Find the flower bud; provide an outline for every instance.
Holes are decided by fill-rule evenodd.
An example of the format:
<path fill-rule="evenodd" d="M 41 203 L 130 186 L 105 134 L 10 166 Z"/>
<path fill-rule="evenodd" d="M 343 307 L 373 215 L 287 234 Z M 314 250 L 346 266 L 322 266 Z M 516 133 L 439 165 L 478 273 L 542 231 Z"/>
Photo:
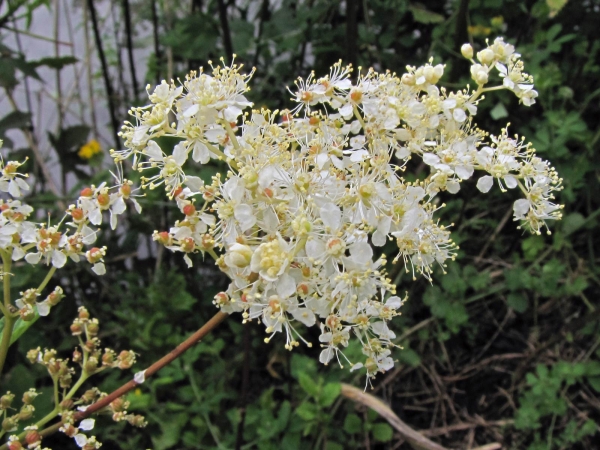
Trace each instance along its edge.
<path fill-rule="evenodd" d="M 478 51 L 477 57 L 482 64 L 486 65 L 490 65 L 494 60 L 495 56 L 493 50 L 489 48 L 487 48 L 483 50 L 479 52 Z"/>
<path fill-rule="evenodd" d="M 117 359 L 118 361 L 118 368 L 122 370 L 131 368 L 132 366 L 135 362 L 135 353 L 132 351 L 130 351 L 122 350 Z"/>
<path fill-rule="evenodd" d="M 172 245 L 173 240 L 171 235 L 170 235 L 168 231 L 163 231 L 161 232 L 155 231 L 153 235 L 153 240 L 158 242 L 159 243 L 166 246 Z"/>
<path fill-rule="evenodd" d="M 64 399 L 59 405 L 59 406 L 62 411 L 66 411 L 71 409 L 74 405 L 74 401 L 71 399 Z"/>
<path fill-rule="evenodd" d="M 221 293 L 216 294 L 213 302 L 217 307 L 221 307 L 226 305 L 230 302 L 229 295 L 225 292 L 219 292 Z"/>
<path fill-rule="evenodd" d="M 145 427 L 147 424 L 144 417 L 140 415 L 127 415 L 127 420 L 131 425 L 136 427 L 141 428 Z"/>
<path fill-rule="evenodd" d="M 127 409 L 129 405 L 129 402 L 125 401 L 123 397 L 119 397 L 109 404 L 114 413 L 115 412 L 121 412 Z"/>
<path fill-rule="evenodd" d="M 72 360 L 74 363 L 78 363 L 82 361 L 83 356 L 81 352 L 80 352 L 78 348 L 75 348 L 73 352 L 72 359 Z"/>
<path fill-rule="evenodd" d="M 18 416 L 11 416 L 13 417 L 8 417 L 2 421 L 2 429 L 7 432 L 13 431 L 17 429 L 19 418 L 18 420 Z"/>
<path fill-rule="evenodd" d="M 26 432 L 25 441 L 27 443 L 29 448 L 35 448 L 35 446 L 40 444 L 41 442 L 41 437 L 37 430 L 32 429 Z"/>
<path fill-rule="evenodd" d="M 415 84 L 415 78 L 414 74 L 409 74 L 407 73 L 403 75 L 402 74 L 401 81 L 403 84 L 411 86 Z"/>
<path fill-rule="evenodd" d="M 11 450 L 22 450 L 23 448 L 23 447 L 19 440 L 15 440 L 8 443 L 8 449 Z"/>
<path fill-rule="evenodd" d="M 237 243 L 234 243 L 229 249 L 228 253 L 225 257 L 225 261 L 228 266 L 233 267 L 242 268 L 247 267 L 250 263 L 253 253 L 252 249 L 249 246 Z"/>
<path fill-rule="evenodd" d="M 83 325 L 77 322 L 74 322 L 70 327 L 71 334 L 74 336 L 78 336 L 82 334 L 83 330 Z"/>
<path fill-rule="evenodd" d="M 12 394 L 9 390 L 4 396 L 0 397 L 0 409 L 2 410 L 6 410 L 10 408 L 13 400 L 14 400 L 15 396 L 16 395 Z"/>
<path fill-rule="evenodd" d="M 105 349 L 105 352 L 102 357 L 102 362 L 103 366 L 109 366 L 109 367 L 113 365 L 115 360 L 115 354 L 112 350 L 108 349 Z"/>
<path fill-rule="evenodd" d="M 98 394 L 97 393 L 96 389 L 90 389 L 86 391 L 85 391 L 81 398 L 84 402 L 85 403 L 90 403 L 94 402 Z"/>
<path fill-rule="evenodd" d="M 77 427 L 76 427 L 71 424 L 68 423 L 63 426 L 60 430 L 69 437 L 74 437 L 78 432 L 79 431 Z"/>
<path fill-rule="evenodd" d="M 464 58 L 471 59 L 473 58 L 474 51 L 473 53 L 473 48 L 470 44 L 466 43 L 461 46 L 461 52 Z"/>
<path fill-rule="evenodd" d="M 34 319 L 35 317 L 35 312 L 32 307 L 31 305 L 25 305 L 24 307 L 19 310 L 19 314 L 22 320 L 26 322 L 28 322 Z"/>
<path fill-rule="evenodd" d="M 33 412 L 34 414 L 35 408 L 31 405 L 23 405 L 18 415 L 19 422 L 20 421 L 26 421 L 32 418 L 33 416 Z"/>
<path fill-rule="evenodd" d="M 24 393 L 22 398 L 22 402 L 27 405 L 31 405 L 35 399 L 39 394 L 33 388 L 28 391 Z"/>
<path fill-rule="evenodd" d="M 93 196 L 93 191 L 90 187 L 86 187 L 80 191 L 80 196 L 83 197 L 88 198 Z"/>
<path fill-rule="evenodd" d="M 99 331 L 99 325 L 97 321 L 95 320 L 87 324 L 87 331 L 92 337 L 97 335 Z"/>
<path fill-rule="evenodd" d="M 84 371 L 89 374 L 93 373 L 97 370 L 98 366 L 98 361 L 95 357 L 90 357 L 84 366 Z"/>
<path fill-rule="evenodd" d="M 80 307 L 78 310 L 78 318 L 81 320 L 88 320 L 90 316 L 89 312 L 88 311 L 85 307 Z"/>
<path fill-rule="evenodd" d="M 64 294 L 63 289 L 59 286 L 57 286 L 52 293 L 49 294 L 46 299 L 51 306 L 55 306 L 64 298 Z"/>
<path fill-rule="evenodd" d="M 193 215 L 196 213 L 196 209 L 194 205 L 190 203 L 191 204 L 187 204 L 183 207 L 182 212 L 188 217 Z"/>

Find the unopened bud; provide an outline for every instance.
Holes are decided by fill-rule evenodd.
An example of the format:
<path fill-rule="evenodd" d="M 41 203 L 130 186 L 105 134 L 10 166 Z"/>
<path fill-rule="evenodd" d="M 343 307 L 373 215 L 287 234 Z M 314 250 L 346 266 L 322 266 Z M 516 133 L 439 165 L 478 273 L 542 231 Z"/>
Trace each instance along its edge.
<path fill-rule="evenodd" d="M 188 204 L 183 207 L 183 212 L 187 217 L 191 216 L 195 214 L 196 210 L 195 206 L 192 204 Z"/>
<path fill-rule="evenodd" d="M 64 411 L 69 410 L 74 407 L 74 401 L 71 399 L 64 399 L 60 404 L 60 409 Z"/>
<path fill-rule="evenodd" d="M 19 422 L 20 421 L 26 421 L 32 418 L 33 416 L 33 412 L 34 414 L 35 408 L 31 405 L 23 405 L 18 415 Z"/>
<path fill-rule="evenodd" d="M 93 322 L 88 323 L 86 328 L 87 328 L 88 333 L 92 336 L 96 336 L 98 334 L 99 330 L 99 324 L 95 321 L 91 321 Z"/>
<path fill-rule="evenodd" d="M 22 450 L 23 448 L 23 447 L 19 440 L 14 440 L 8 443 L 8 449 L 11 450 Z"/>
<path fill-rule="evenodd" d="M 127 417 L 127 421 L 133 426 L 141 428 L 146 426 L 147 424 L 144 417 L 140 415 L 130 415 L 128 416 Z"/>
<path fill-rule="evenodd" d="M 51 306 L 55 306 L 64 298 L 64 294 L 63 289 L 59 286 L 57 286 L 52 293 L 49 294 L 46 299 Z"/>
<path fill-rule="evenodd" d="M 80 195 L 81 197 L 85 197 L 87 198 L 92 197 L 93 193 L 93 191 L 90 187 L 86 187 L 80 191 Z"/>
<path fill-rule="evenodd" d="M 474 51 L 473 53 L 473 48 L 470 44 L 466 43 L 461 46 L 461 52 L 464 58 L 471 59 L 473 58 Z"/>
<path fill-rule="evenodd" d="M 28 322 L 34 319 L 35 317 L 35 312 L 32 307 L 31 305 L 26 305 L 18 311 L 21 319 L 26 322 Z"/>
<path fill-rule="evenodd" d="M 25 437 L 25 442 L 27 443 L 29 448 L 34 448 L 37 443 L 38 446 L 40 442 L 41 444 L 41 437 L 37 430 L 28 430 Z"/>
<path fill-rule="evenodd" d="M 61 431 L 69 437 L 74 437 L 78 432 L 79 431 L 78 428 L 72 425 L 67 423 L 61 429 Z"/>
<path fill-rule="evenodd" d="M 14 400 L 15 396 L 16 395 L 12 394 L 9 390 L 4 396 L 0 397 L 0 408 L 1 410 L 5 410 L 10 408 L 13 400 Z"/>
<path fill-rule="evenodd" d="M 81 398 L 86 403 L 90 403 L 94 401 L 96 399 L 97 395 L 97 391 L 94 389 L 90 389 L 86 391 L 85 391 Z"/>
<path fill-rule="evenodd" d="M 83 330 L 83 326 L 79 323 L 74 323 L 70 326 L 70 330 L 73 336 L 78 336 L 82 334 Z"/>
<path fill-rule="evenodd" d="M 90 315 L 88 311 L 85 307 L 80 307 L 78 310 L 78 318 L 82 320 L 85 320 L 89 319 Z"/>
<path fill-rule="evenodd" d="M 123 399 L 122 397 L 119 397 L 109 404 L 114 413 L 115 412 L 121 412 L 125 410 L 128 406 L 128 402 Z"/>
<path fill-rule="evenodd" d="M 494 61 L 495 56 L 493 50 L 489 48 L 487 48 L 483 50 L 479 52 L 478 51 L 477 57 L 482 64 L 489 65 Z"/>
<path fill-rule="evenodd" d="M 37 363 L 41 352 L 39 346 L 38 348 L 29 350 L 26 355 L 27 359 L 29 360 L 31 364 Z"/>
<path fill-rule="evenodd" d="M 93 373 L 97 370 L 98 366 L 98 361 L 95 357 L 90 357 L 84 366 L 84 371 L 88 373 L 89 374 Z"/>
<path fill-rule="evenodd" d="M 38 394 L 33 388 L 28 391 L 24 393 L 22 399 L 23 403 L 28 405 L 32 404 L 35 399 L 39 394 Z"/>
<path fill-rule="evenodd" d="M 118 361 L 118 368 L 122 370 L 131 368 L 132 366 L 135 362 L 135 353 L 132 351 L 130 351 L 122 350 L 117 359 Z"/>
<path fill-rule="evenodd" d="M 18 422 L 18 416 L 11 416 L 13 417 L 8 417 L 2 421 L 2 429 L 7 432 L 13 431 L 17 428 Z"/>

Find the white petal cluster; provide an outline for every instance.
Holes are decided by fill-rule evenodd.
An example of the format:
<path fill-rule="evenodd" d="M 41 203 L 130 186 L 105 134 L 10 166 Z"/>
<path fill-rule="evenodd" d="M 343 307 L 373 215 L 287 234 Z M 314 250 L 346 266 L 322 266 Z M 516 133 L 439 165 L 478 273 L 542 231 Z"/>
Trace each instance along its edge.
<path fill-rule="evenodd" d="M 92 248 L 85 251 L 96 242 L 97 227 L 101 225 L 104 217 L 110 217 L 109 223 L 114 230 L 117 225 L 117 217 L 126 210 L 126 201 L 131 202 L 138 211 L 142 210 L 132 194 L 131 181 L 122 178 L 121 174 L 115 176 L 117 183 L 113 186 L 108 188 L 104 182 L 98 187 L 92 186 L 82 190 L 76 204 L 70 205 L 64 218 L 56 226 L 29 220 L 29 216 L 35 216 L 34 208 L 17 199 L 30 188 L 26 181 L 27 174 L 17 173 L 18 167 L 25 163 L 12 161 L 5 163 L 0 157 L 0 190 L 8 193 L 9 198 L 0 198 L 0 251 L 3 257 L 16 261 L 24 259 L 27 263 L 35 265 L 41 262 L 56 269 L 62 268 L 69 259 L 76 262 L 86 259 L 93 264 L 92 271 L 102 275 L 105 271 L 103 260 L 105 249 Z M 58 302 L 62 291 L 49 300 L 36 303 L 34 294 L 16 302 L 22 317 L 27 317 L 34 313 L 34 309 L 41 315 L 47 315 L 51 306 Z"/>
<path fill-rule="evenodd" d="M 145 187 L 165 186 L 168 196 L 173 199 L 184 216 L 167 231 L 155 232 L 154 239 L 172 250 L 183 252 L 190 266 L 192 253 L 209 253 L 232 281 L 227 290 L 216 295 L 213 303 L 227 313 L 241 312 L 245 320 L 259 319 L 265 324 L 268 342 L 276 332 L 285 333 L 288 350 L 299 344 L 298 323 L 320 327 L 321 362 L 326 364 L 340 356 L 352 337 L 361 341 L 365 360 L 351 364 L 353 369 L 365 367 L 369 376 L 392 368 L 391 346 L 395 335 L 388 325 L 403 302 L 385 273 L 386 257 L 373 250 L 391 240 L 398 246 L 394 262 L 402 258 L 408 272 L 431 279 L 433 268 L 456 256 L 448 229 L 433 216 L 442 207 L 435 197 L 441 192 L 458 193 L 461 183 L 480 171 L 485 172 L 476 185 L 486 193 L 496 181 L 501 189 L 520 187 L 526 198 L 515 203 L 515 217 L 537 233 L 547 219 L 559 218 L 559 207 L 552 203 L 552 192 L 560 188 L 560 180 L 552 168 L 517 138 L 509 138 L 505 129 L 500 136 L 492 137 L 471 125 L 483 92 L 508 88 L 529 105 L 534 97 L 514 48 L 499 39 L 478 54 L 479 63 L 472 61 L 478 89 L 449 92 L 436 86 L 444 72 L 444 65 L 409 67 L 403 76 L 371 70 L 351 82 L 352 69 L 336 63 L 327 77 L 299 79 L 292 93 L 296 107 L 285 111 L 243 110 L 250 105 L 245 96 L 249 75 L 241 75 L 239 66 L 213 68 L 212 74 L 192 72 L 182 83 L 163 83 L 152 92 L 148 106 L 131 109 L 136 123 L 126 123 L 122 132 L 127 148 L 112 153 L 117 161 L 131 157 L 136 168 L 145 174 Z M 189 173 L 211 159 L 224 159 L 230 167 L 227 173 L 206 183 Z M 411 157 L 419 157 L 432 172 L 422 180 L 408 181 L 402 176 Z M 496 68 L 504 80 L 498 86 L 487 88 L 490 68 Z M 164 136 L 176 139 L 171 149 L 159 144 Z M 463 48 L 463 53 L 472 58 L 473 51 Z"/>

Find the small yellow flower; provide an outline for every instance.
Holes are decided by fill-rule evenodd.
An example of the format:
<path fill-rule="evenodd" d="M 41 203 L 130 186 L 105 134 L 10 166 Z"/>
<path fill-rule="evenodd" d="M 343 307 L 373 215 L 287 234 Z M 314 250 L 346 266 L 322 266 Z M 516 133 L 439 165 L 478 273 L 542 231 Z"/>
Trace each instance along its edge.
<path fill-rule="evenodd" d="M 78 152 L 78 156 L 83 159 L 88 160 L 92 158 L 97 154 L 103 152 L 99 142 L 95 139 L 92 139 L 82 146 Z"/>
<path fill-rule="evenodd" d="M 486 27 L 482 25 L 473 25 L 468 27 L 468 31 L 471 36 L 476 37 L 481 37 L 490 35 L 490 34 L 492 30 L 490 27 Z"/>

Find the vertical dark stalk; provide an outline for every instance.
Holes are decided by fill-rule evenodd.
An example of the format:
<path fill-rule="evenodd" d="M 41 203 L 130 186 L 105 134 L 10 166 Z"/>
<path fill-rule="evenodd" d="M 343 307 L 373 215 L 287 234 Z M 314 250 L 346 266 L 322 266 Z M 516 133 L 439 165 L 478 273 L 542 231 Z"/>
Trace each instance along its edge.
<path fill-rule="evenodd" d="M 228 19 L 227 16 L 227 6 L 223 0 L 218 0 L 219 17 L 220 19 L 222 31 L 223 43 L 226 55 L 232 58 L 234 53 Z"/>
<path fill-rule="evenodd" d="M 96 12 L 94 4 L 94 0 L 88 0 L 87 2 L 90 13 L 96 46 L 101 64 L 103 78 L 107 95 L 107 99 L 108 103 L 114 140 L 116 149 L 120 148 L 120 143 L 118 135 L 118 131 L 119 127 L 115 111 L 114 99 L 114 95 L 110 79 L 105 55 L 102 44 Z"/>
<path fill-rule="evenodd" d="M 358 65 L 358 24 L 357 20 L 358 10 L 358 0 L 346 0 L 346 40 L 347 60 L 355 69 Z"/>
<path fill-rule="evenodd" d="M 139 88 L 137 80 L 135 65 L 133 54 L 132 32 L 131 25 L 131 20 L 130 7 L 129 0 L 123 0 L 123 12 L 125 21 L 126 41 L 127 49 L 132 81 L 133 95 L 133 99 L 136 100 L 139 92 Z"/>
<path fill-rule="evenodd" d="M 300 75 L 302 72 L 305 57 L 306 53 L 307 44 L 311 41 L 312 21 L 307 20 L 306 29 L 305 28 L 304 38 L 301 46 L 300 53 L 296 62 L 296 73 Z M 313 5 L 314 0 L 308 0 L 306 7 L 310 9 Z"/>
<path fill-rule="evenodd" d="M 246 414 L 247 399 L 247 395 L 249 387 L 250 358 L 251 348 L 251 331 L 250 326 L 252 325 L 248 323 L 244 325 L 243 339 L 244 343 L 244 353 L 242 377 L 242 383 L 240 401 L 240 421 L 238 425 L 235 450 L 240 450 L 244 442 L 243 434 Z"/>
<path fill-rule="evenodd" d="M 468 20 L 469 0 L 460 0 L 460 1 L 456 17 L 455 28 L 455 48 L 460 48 L 461 45 L 468 42 L 469 38 L 468 33 Z M 461 73 L 465 73 L 470 66 L 470 64 L 465 58 L 461 58 L 452 64 L 452 69 L 450 75 L 450 81 L 457 82 Z"/>
<path fill-rule="evenodd" d="M 115 51 L 117 67 L 117 74 L 119 81 L 115 94 L 115 100 L 119 99 L 127 101 L 129 98 L 127 86 L 124 76 L 124 67 L 122 59 L 121 51 L 120 28 L 120 22 L 118 16 L 118 7 L 116 7 L 116 0 L 111 0 L 110 11 L 112 17 L 113 25 L 112 29 L 115 43 Z"/>
<path fill-rule="evenodd" d="M 256 49 L 252 66 L 257 66 L 260 54 L 261 44 L 261 40 L 264 27 L 264 22 L 266 22 L 268 18 L 269 8 L 269 0 L 263 0 L 260 10 L 259 14 L 259 18 L 258 31 L 256 41 Z"/>
<path fill-rule="evenodd" d="M 154 49 L 156 64 L 156 68 L 155 81 L 157 85 L 161 83 L 161 73 L 160 69 L 161 65 L 161 55 L 159 41 L 159 33 L 158 16 L 156 4 L 156 0 L 150 0 L 151 4 L 152 19 L 153 29 L 153 37 Z"/>

